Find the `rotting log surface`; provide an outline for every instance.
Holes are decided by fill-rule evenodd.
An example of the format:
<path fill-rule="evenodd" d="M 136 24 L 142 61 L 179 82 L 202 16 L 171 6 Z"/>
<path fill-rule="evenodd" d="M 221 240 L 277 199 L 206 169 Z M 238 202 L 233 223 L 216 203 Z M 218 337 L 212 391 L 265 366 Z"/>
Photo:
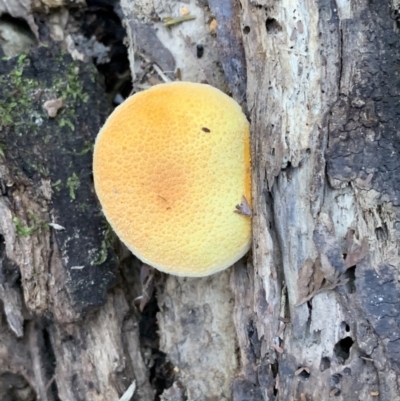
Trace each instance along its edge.
<path fill-rule="evenodd" d="M 241 28 L 248 77 L 240 83 L 236 96 L 240 97 L 243 83 L 247 81 L 247 109 L 252 123 L 254 236 L 253 256 L 222 273 L 201 280 L 160 276 L 157 285 L 159 337 L 146 348 L 139 341 L 139 313 L 132 300 L 141 293 L 137 265 L 124 253 L 118 260 L 122 269 L 116 270 L 117 258 L 108 247 L 109 241 L 90 184 L 90 151 L 86 152 L 105 116 L 106 108 L 100 101 L 102 91 L 88 65 L 72 62 L 69 57 L 48 49 L 36 50 L 31 57 L 0 62 L 1 71 L 15 72 L 11 98 L 19 96 L 18 116 L 36 128 L 20 130 L 13 120 L 2 126 L 2 134 L 0 230 L 5 240 L 1 247 L 0 296 L 4 306 L 0 321 L 0 391 L 21 400 L 33 399 L 35 392 L 44 400 L 115 400 L 136 379 L 138 400 L 152 400 L 156 383 L 148 381 L 152 347 L 159 346 L 174 368 L 176 382 L 162 396 L 163 401 L 208 400 L 260 401 L 265 400 L 400 400 L 399 265 L 398 243 L 400 228 L 397 172 L 400 161 L 398 120 L 400 78 L 398 71 L 400 43 L 398 9 L 388 1 L 373 0 L 345 1 L 249 1 L 220 0 L 220 10 L 235 10 L 234 23 L 221 22 L 220 29 Z M 199 81 L 222 76 L 217 63 L 218 37 L 206 35 L 212 16 L 202 0 L 183 3 L 198 19 L 166 30 L 161 21 L 154 23 L 154 34 L 169 51 L 183 75 Z M 154 15 L 145 0 L 122 3 L 128 25 L 138 19 L 150 30 Z M 40 105 L 47 95 L 64 96 L 66 104 L 55 120 L 50 120 Z M 80 96 L 51 84 L 50 70 L 67 77 L 74 69 Z M 166 1 L 154 5 L 158 16 L 179 15 L 179 3 Z M 146 40 L 134 41 L 144 31 L 132 29 L 131 50 L 136 56 L 157 57 L 140 48 Z M 21 97 L 18 70 L 23 78 L 40 80 Z M 17 132 L 36 134 L 29 153 Z M 194 48 L 201 40 L 210 58 L 196 60 Z M 2 87 L 0 112 L 9 114 L 12 100 L 5 101 Z M 65 233 L 46 226 L 49 220 L 66 227 Z M 222 67 L 236 57 L 223 53 Z M 238 77 L 227 75 L 228 88 Z M 225 84 L 217 79 L 211 83 L 223 88 Z M 230 37 L 230 32 L 219 32 L 220 38 Z M 207 30 L 194 30 L 195 23 Z M 47 136 L 61 131 L 65 136 Z M 20 100 L 27 102 L 27 113 Z"/>
<path fill-rule="evenodd" d="M 333 396 L 343 400 L 399 400 L 399 286 L 397 165 L 400 161 L 398 132 L 399 120 L 398 112 L 399 86 L 398 66 L 400 45 L 398 26 L 392 17 L 398 14 L 388 1 L 333 2 L 329 1 L 293 2 L 242 2 L 242 19 L 248 74 L 248 107 L 251 111 L 255 189 L 254 248 L 255 282 L 262 276 L 265 294 L 283 294 L 287 307 L 277 314 L 277 304 L 267 299 L 264 315 L 253 320 L 270 334 L 259 333 L 260 351 L 254 368 L 259 372 L 254 385 L 262 387 L 266 376 L 263 361 L 272 355 L 276 365 L 276 393 L 281 400 L 326 400 Z M 280 333 L 280 351 L 272 352 L 270 337 L 279 317 L 291 319 Z M 264 260 L 274 251 L 281 255 L 268 265 Z M 268 229 L 271 233 L 272 247 L 262 240 Z M 264 389 L 264 399 L 273 399 Z M 270 205 L 270 213 L 265 213 L 265 204 Z M 243 399 L 238 391 L 235 401 Z"/>
<path fill-rule="evenodd" d="M 117 257 L 111 249 L 112 236 L 100 212 L 93 188 L 91 174 L 92 147 L 95 137 L 109 110 L 103 87 L 96 71 L 92 65 L 74 61 L 55 47 L 35 49 L 30 56 L 24 55 L 0 62 L 1 161 L 0 166 L 0 230 L 2 242 L 0 260 L 0 298 L 3 304 L 0 319 L 0 375 L 3 385 L 0 390 L 3 399 L 23 400 L 33 399 L 35 393 L 42 400 L 117 400 L 134 380 L 137 385 L 136 398 L 145 401 L 153 398 L 139 343 L 138 315 L 133 304 L 135 284 L 125 293 L 125 282 L 108 292 L 124 273 L 137 278 L 138 274 L 126 257 L 117 276 Z M 50 118 L 44 106 L 46 100 L 62 98 L 64 104 L 55 118 Z"/>

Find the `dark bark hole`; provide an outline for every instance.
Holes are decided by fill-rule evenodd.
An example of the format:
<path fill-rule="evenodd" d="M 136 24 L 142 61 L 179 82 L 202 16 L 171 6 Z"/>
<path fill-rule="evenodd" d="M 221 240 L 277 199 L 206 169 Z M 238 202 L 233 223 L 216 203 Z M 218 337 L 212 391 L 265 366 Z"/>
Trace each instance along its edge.
<path fill-rule="evenodd" d="M 351 347 L 354 343 L 354 342 L 351 337 L 345 337 L 345 338 L 337 342 L 334 347 L 334 354 L 335 354 L 337 358 L 339 363 L 343 363 L 348 359 L 350 355 L 350 351 Z"/>
<path fill-rule="evenodd" d="M 0 234 L 0 284 L 6 284 L 12 287 L 21 288 L 21 276 L 20 272 L 18 268 L 11 260 L 7 258 L 6 251 L 6 247 L 4 237 Z"/>
<path fill-rule="evenodd" d="M 326 357 L 322 357 L 320 363 L 320 371 L 323 372 L 331 367 L 331 363 L 330 358 Z"/>
<path fill-rule="evenodd" d="M 258 338 L 257 328 L 254 326 L 253 321 L 250 321 L 246 328 L 247 332 L 248 339 L 249 339 L 252 352 L 253 351 L 254 356 L 259 356 L 261 352 L 261 343 L 259 339 Z"/>
<path fill-rule="evenodd" d="M 273 388 L 273 394 L 276 398 L 278 396 L 279 386 L 275 385 L 275 379 L 277 378 L 279 371 L 279 365 L 277 360 L 275 360 L 270 366 L 270 367 L 272 373 L 273 381 L 269 380 L 266 380 L 265 383 L 261 384 L 261 379 L 259 384 L 264 385 L 264 388 Z M 268 378 L 268 375 L 265 375 L 266 378 Z"/>
<path fill-rule="evenodd" d="M 342 321 L 341 326 L 341 330 L 345 330 L 347 332 L 351 331 L 350 330 L 350 326 L 344 321 Z"/>
<path fill-rule="evenodd" d="M 42 331 L 42 337 L 43 345 L 42 343 L 43 354 L 46 355 L 46 359 L 47 363 L 43 366 L 46 373 L 47 378 L 51 379 L 55 376 L 56 360 L 55 354 L 53 348 L 48 330 L 45 327 Z M 48 391 L 52 393 L 55 400 L 60 400 L 58 396 L 58 390 L 56 380 L 52 380 L 50 387 Z"/>
<path fill-rule="evenodd" d="M 250 33 L 251 30 L 249 26 L 245 26 L 243 29 L 243 33 L 246 34 Z"/>
<path fill-rule="evenodd" d="M 297 376 L 303 380 L 307 380 L 310 376 L 310 374 L 311 373 L 307 372 L 304 368 L 301 373 Z M 301 368 L 300 366 L 299 369 Z"/>
<path fill-rule="evenodd" d="M 355 266 L 348 268 L 344 274 L 344 279 L 348 279 L 348 281 L 346 285 L 347 290 L 349 294 L 355 293 L 356 289 L 355 284 L 355 278 L 356 280 L 355 272 L 356 266 Z"/>
<path fill-rule="evenodd" d="M 111 2 L 107 2 L 99 0 L 88 0 L 87 7 L 83 13 L 78 9 L 71 11 L 75 16 L 76 20 L 81 22 L 80 30 L 86 38 L 96 37 L 97 41 L 110 48 L 108 55 L 109 61 L 105 61 L 94 56 L 93 61 L 99 71 L 105 78 L 106 91 L 115 99 L 118 94 L 124 98 L 128 97 L 132 90 L 131 77 L 127 49 L 124 43 L 126 32 L 118 13 L 118 8 Z"/>
<path fill-rule="evenodd" d="M 153 387 L 156 391 L 156 400 L 166 389 L 170 388 L 175 380 L 174 365 L 167 360 L 166 356 L 163 352 L 159 351 L 157 357 L 155 360 L 153 365 L 150 369 L 150 381 Z"/>
<path fill-rule="evenodd" d="M 275 359 L 274 363 L 271 363 L 270 366 L 272 372 L 273 378 L 276 378 L 279 372 L 279 365 L 277 361 Z"/>
<path fill-rule="evenodd" d="M 338 373 L 339 374 L 335 374 L 331 376 L 331 383 L 332 387 L 333 387 L 338 384 L 339 384 L 342 378 L 342 375 Z"/>
<path fill-rule="evenodd" d="M 383 222 L 382 227 L 378 227 L 375 229 L 375 233 L 378 240 L 381 242 L 387 241 L 388 237 L 388 234 L 386 225 Z"/>
<path fill-rule="evenodd" d="M 5 255 L 5 242 L 4 238 L 0 233 L 0 260 L 2 260 Z"/>
<path fill-rule="evenodd" d="M 396 9 L 394 10 L 392 10 L 391 15 L 390 15 L 393 20 L 395 21 L 397 29 L 400 29 L 400 15 L 398 10 Z"/>
<path fill-rule="evenodd" d="M 280 170 L 285 171 L 289 172 L 288 173 L 288 179 L 291 179 L 291 175 L 292 175 L 291 171 L 292 165 L 291 167 L 291 162 L 289 161 L 287 161 L 286 166 L 285 166 Z"/>
<path fill-rule="evenodd" d="M 343 373 L 347 376 L 351 376 L 351 368 L 347 367 L 343 370 Z"/>
<path fill-rule="evenodd" d="M 159 345 L 158 326 L 156 316 L 160 310 L 158 306 L 156 295 L 156 291 L 154 291 L 152 296 L 144 308 L 139 323 L 140 340 L 143 346 L 149 349 L 153 363 L 149 370 L 150 370 L 150 381 L 156 392 L 156 400 L 162 394 L 164 390 L 170 388 L 175 380 L 174 365 L 166 359 L 166 354 L 159 350 Z"/>
<path fill-rule="evenodd" d="M 275 34 L 280 32 L 282 31 L 282 27 L 281 26 L 276 20 L 272 18 L 268 18 L 266 21 L 266 28 L 267 32 L 271 34 Z"/>
<path fill-rule="evenodd" d="M 204 46 L 200 44 L 199 43 L 196 47 L 196 52 L 197 58 L 202 58 L 202 57 L 204 53 Z"/>

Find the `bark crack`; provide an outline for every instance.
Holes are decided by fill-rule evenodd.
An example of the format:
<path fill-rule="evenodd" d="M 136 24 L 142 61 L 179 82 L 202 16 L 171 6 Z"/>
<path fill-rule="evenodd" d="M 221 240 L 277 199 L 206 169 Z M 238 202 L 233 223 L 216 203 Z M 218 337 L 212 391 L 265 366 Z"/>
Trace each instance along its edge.
<path fill-rule="evenodd" d="M 339 52 L 339 71 L 338 82 L 339 94 L 341 94 L 342 85 L 341 84 L 342 80 L 343 68 L 343 49 L 344 45 L 343 38 L 343 31 L 341 25 L 339 28 L 340 39 Z M 340 26 L 340 22 L 339 20 L 339 24 Z"/>

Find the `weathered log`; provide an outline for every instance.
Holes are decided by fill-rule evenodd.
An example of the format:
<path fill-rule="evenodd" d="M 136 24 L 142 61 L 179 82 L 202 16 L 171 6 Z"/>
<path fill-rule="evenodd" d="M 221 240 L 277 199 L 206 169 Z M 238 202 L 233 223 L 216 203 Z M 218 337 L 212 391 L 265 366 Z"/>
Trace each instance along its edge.
<path fill-rule="evenodd" d="M 134 380 L 138 386 L 137 397 L 144 400 L 152 399 L 153 393 L 148 381 L 148 373 L 140 353 L 137 315 L 132 296 L 135 292 L 135 287 L 129 289 L 129 294 L 124 294 L 124 284 L 106 293 L 116 283 L 117 258 L 111 248 L 112 236 L 99 210 L 92 184 L 91 171 L 92 148 L 94 139 L 109 110 L 103 87 L 93 66 L 72 60 L 70 56 L 55 47 L 34 49 L 32 55 L 2 60 L 0 105 L 2 142 L 0 217 L 0 230 L 3 242 L 1 257 L 1 298 L 3 302 L 0 373 L 22 376 L 31 386 L 40 400 L 67 399 L 118 399 Z M 58 109 L 53 113 L 49 108 L 58 103 Z"/>
<path fill-rule="evenodd" d="M 142 294 L 139 262 L 110 237 L 92 190 L 90 146 L 108 111 L 96 73 L 86 64 L 75 62 L 54 48 L 35 50 L 31 55 L 0 62 L 0 69 L 11 78 L 1 86 L 0 104 L 2 152 L 1 163 L 0 232 L 5 241 L 0 250 L 0 297 L 3 306 L 0 322 L 0 392 L 16 399 L 116 400 L 136 381 L 134 399 L 150 400 L 163 390 L 162 400 L 329 400 L 400 400 L 399 379 L 399 211 L 397 167 L 400 162 L 398 126 L 399 73 L 399 7 L 389 0 L 331 1 L 210 1 L 208 8 L 204 0 L 150 2 L 125 0 L 121 3 L 128 34 L 130 58 L 135 91 L 168 79 L 181 78 L 210 83 L 233 94 L 240 102 L 245 99 L 252 130 L 253 192 L 253 253 L 223 273 L 201 279 L 190 279 L 150 273 L 141 303 L 149 308 L 142 313 L 134 300 Z M 49 118 L 50 105 L 42 109 L 44 101 L 62 98 L 64 102 L 55 117 Z M 163 17 L 179 19 L 183 8 L 197 18 L 164 26 Z M 164 372 L 164 382 L 155 379 L 157 369 Z M 159 335 L 154 337 L 154 320 L 157 313 Z M 236 63 L 244 53 L 246 66 Z M 146 293 L 155 287 L 156 299 Z M 203 45 L 204 54 L 195 50 Z"/>

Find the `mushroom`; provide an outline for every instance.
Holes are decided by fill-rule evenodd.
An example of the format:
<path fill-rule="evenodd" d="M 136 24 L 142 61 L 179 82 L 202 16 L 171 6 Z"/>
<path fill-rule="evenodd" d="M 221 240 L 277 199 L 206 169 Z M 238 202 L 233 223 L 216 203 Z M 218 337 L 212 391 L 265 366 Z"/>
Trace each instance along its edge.
<path fill-rule="evenodd" d="M 175 275 L 197 277 L 210 275 L 231 266 L 249 250 L 251 239 L 251 219 L 247 214 L 237 213 L 235 207 L 245 199 L 251 207 L 251 175 L 249 141 L 249 124 L 239 105 L 231 98 L 216 88 L 203 84 L 184 82 L 175 82 L 155 86 L 132 96 L 115 109 L 98 135 L 95 143 L 93 168 L 95 189 L 107 219 L 118 236 L 140 260 L 164 272 Z"/>

